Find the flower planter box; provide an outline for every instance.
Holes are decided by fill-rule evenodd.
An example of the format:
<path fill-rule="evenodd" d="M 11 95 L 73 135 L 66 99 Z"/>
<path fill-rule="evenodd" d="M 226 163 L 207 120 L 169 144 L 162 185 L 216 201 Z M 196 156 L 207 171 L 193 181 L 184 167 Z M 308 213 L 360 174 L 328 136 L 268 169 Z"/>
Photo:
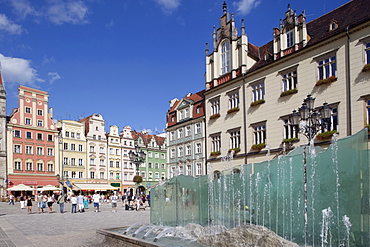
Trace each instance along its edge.
<path fill-rule="evenodd" d="M 327 131 L 316 135 L 316 139 L 320 140 L 324 140 L 331 139 L 333 135 L 334 134 L 338 132 L 335 130 L 331 131 Z"/>
<path fill-rule="evenodd" d="M 251 107 L 259 105 L 265 103 L 265 100 L 264 99 L 260 99 L 260 100 L 252 102 L 250 105 Z"/>
<path fill-rule="evenodd" d="M 221 154 L 221 152 L 219 151 L 214 151 L 216 152 L 211 152 L 211 154 L 209 155 L 213 156 L 217 156 Z"/>
<path fill-rule="evenodd" d="M 251 149 L 260 151 L 261 150 L 264 148 L 265 148 L 266 144 L 264 143 L 260 143 L 262 144 L 256 144 L 252 145 Z"/>
<path fill-rule="evenodd" d="M 370 64 L 367 64 L 363 67 L 362 72 L 369 72 L 370 70 Z"/>
<path fill-rule="evenodd" d="M 319 86 L 332 83 L 333 82 L 337 81 L 337 77 L 333 76 L 329 77 L 328 78 L 317 81 L 315 85 L 318 86 Z"/>
<path fill-rule="evenodd" d="M 220 116 L 220 114 L 218 113 L 215 114 L 210 116 L 210 120 L 219 118 Z"/>
<path fill-rule="evenodd" d="M 234 154 L 235 154 L 239 152 L 240 152 L 240 148 L 232 148 L 234 149 L 229 149 L 228 152 L 229 153 L 233 150 L 234 150 Z"/>
<path fill-rule="evenodd" d="M 292 94 L 296 94 L 298 91 L 295 87 L 294 89 L 288 90 L 281 93 L 280 97 L 282 97 L 287 96 Z"/>
<path fill-rule="evenodd" d="M 298 142 L 299 140 L 299 138 L 291 138 L 287 139 L 285 139 L 281 142 L 283 143 L 285 143 Z"/>
<path fill-rule="evenodd" d="M 240 110 L 239 107 L 234 107 L 236 108 L 232 108 L 227 111 L 227 114 L 230 114 L 234 112 L 238 112 Z"/>

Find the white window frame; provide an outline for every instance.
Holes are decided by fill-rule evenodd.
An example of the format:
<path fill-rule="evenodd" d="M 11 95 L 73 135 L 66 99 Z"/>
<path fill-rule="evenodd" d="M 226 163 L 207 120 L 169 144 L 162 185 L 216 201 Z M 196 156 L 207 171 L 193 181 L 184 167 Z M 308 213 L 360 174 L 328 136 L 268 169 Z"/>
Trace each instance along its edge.
<path fill-rule="evenodd" d="M 336 77 L 336 72 L 337 68 L 336 63 L 337 62 L 336 58 L 336 54 L 334 54 L 322 59 L 318 60 L 317 62 L 318 68 L 317 66 L 318 72 L 318 78 L 319 80 L 326 79 L 333 76 Z"/>
<path fill-rule="evenodd" d="M 290 30 L 286 32 L 286 43 L 287 47 L 285 48 L 289 48 L 293 46 L 294 44 L 294 35 L 293 30 Z"/>
<path fill-rule="evenodd" d="M 239 92 L 238 90 L 230 93 L 228 93 L 229 101 L 229 109 L 231 109 L 239 107 Z"/>
<path fill-rule="evenodd" d="M 252 86 L 252 102 L 253 102 L 264 99 L 265 97 L 265 85 L 264 81 L 259 81 L 261 82 L 255 83 Z"/>
<path fill-rule="evenodd" d="M 262 124 L 257 124 L 253 126 L 253 132 L 254 140 L 254 144 L 259 144 L 266 143 L 266 123 L 260 123 Z"/>
<path fill-rule="evenodd" d="M 229 131 L 230 137 L 230 149 L 236 148 L 240 148 L 240 140 L 241 142 L 240 135 L 240 129 L 236 130 L 233 130 Z"/>
<path fill-rule="evenodd" d="M 221 150 L 221 134 L 215 134 L 211 136 L 212 152 L 220 152 Z"/>
<path fill-rule="evenodd" d="M 231 69 L 230 62 L 230 43 L 231 42 L 227 41 L 223 43 L 221 49 L 221 73 L 222 75 L 227 73 L 230 72 L 230 67 Z"/>
<path fill-rule="evenodd" d="M 210 100 L 211 108 L 211 115 L 219 114 L 220 112 L 220 98 L 218 98 Z"/>
<path fill-rule="evenodd" d="M 293 71 L 286 72 L 283 74 L 281 74 L 282 78 L 282 92 L 288 91 L 289 90 L 296 89 L 297 87 L 297 82 L 298 84 L 297 77 L 297 71 L 295 70 L 291 70 Z"/>

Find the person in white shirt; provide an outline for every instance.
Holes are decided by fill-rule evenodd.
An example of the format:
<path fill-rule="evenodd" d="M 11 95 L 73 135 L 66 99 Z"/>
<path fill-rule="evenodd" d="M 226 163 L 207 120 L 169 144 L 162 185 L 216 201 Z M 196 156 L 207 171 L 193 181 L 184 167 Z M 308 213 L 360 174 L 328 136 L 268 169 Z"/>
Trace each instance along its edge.
<path fill-rule="evenodd" d="M 80 213 L 84 212 L 84 196 L 83 194 L 79 194 L 77 198 L 78 208 L 78 210 Z"/>
<path fill-rule="evenodd" d="M 94 206 L 95 210 L 95 212 L 99 212 L 99 205 L 100 195 L 96 192 L 95 192 L 92 199 L 93 199 Z"/>
<path fill-rule="evenodd" d="M 118 196 L 114 194 L 113 193 L 111 197 L 110 197 L 112 205 L 112 212 L 118 212 L 116 211 L 117 205 Z"/>
<path fill-rule="evenodd" d="M 73 194 L 71 197 L 72 209 L 72 213 L 76 213 L 77 202 L 77 198 L 76 195 Z"/>

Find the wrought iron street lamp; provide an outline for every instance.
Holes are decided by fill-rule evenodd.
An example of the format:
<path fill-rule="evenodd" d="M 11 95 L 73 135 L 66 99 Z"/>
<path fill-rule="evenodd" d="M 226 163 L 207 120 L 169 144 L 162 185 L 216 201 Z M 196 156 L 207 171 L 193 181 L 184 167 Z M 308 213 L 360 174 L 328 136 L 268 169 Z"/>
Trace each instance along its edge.
<path fill-rule="evenodd" d="M 331 129 L 330 128 L 331 109 L 326 102 L 317 111 L 314 107 L 315 98 L 311 97 L 311 95 L 307 95 L 307 97 L 304 101 L 302 105 L 298 110 L 298 112 L 294 109 L 289 119 L 290 123 L 298 133 L 302 134 L 307 137 L 309 145 L 310 145 L 318 132 L 327 130 Z M 306 146 L 304 146 L 304 197 L 304 208 L 305 230 L 305 243 L 307 242 L 308 230 L 308 212 L 307 181 L 307 164 L 306 159 L 307 155 L 306 150 Z"/>
<path fill-rule="evenodd" d="M 135 147 L 135 152 L 131 150 L 130 150 L 129 154 L 129 158 L 131 161 L 131 162 L 135 164 L 136 168 L 136 174 L 138 177 L 139 173 L 139 166 L 143 163 L 144 163 L 146 156 L 145 152 L 142 150 L 140 150 L 140 148 L 137 144 Z"/>

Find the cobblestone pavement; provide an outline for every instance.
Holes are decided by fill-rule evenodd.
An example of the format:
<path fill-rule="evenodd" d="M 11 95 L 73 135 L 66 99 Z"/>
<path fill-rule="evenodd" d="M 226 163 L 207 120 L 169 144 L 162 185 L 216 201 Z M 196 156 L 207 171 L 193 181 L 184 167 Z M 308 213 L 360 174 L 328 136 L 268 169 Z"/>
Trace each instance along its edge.
<path fill-rule="evenodd" d="M 150 209 L 135 211 L 125 211 L 120 201 L 118 204 L 117 212 L 112 212 L 111 204 L 102 204 L 99 213 L 94 212 L 93 205 L 89 204 L 89 209 L 86 209 L 84 213 L 71 213 L 71 204 L 65 203 L 65 213 L 61 214 L 59 211 L 59 205 L 53 204 L 53 213 L 37 213 L 37 203 L 34 203 L 32 214 L 27 214 L 27 209 L 21 209 L 19 201 L 13 205 L 9 205 L 5 202 L 0 202 L 0 247 L 11 246 L 91 246 L 95 247 L 102 246 L 103 239 L 99 238 L 96 234 L 96 229 L 103 229 L 129 226 L 137 222 L 145 224 L 149 224 L 150 220 Z"/>

